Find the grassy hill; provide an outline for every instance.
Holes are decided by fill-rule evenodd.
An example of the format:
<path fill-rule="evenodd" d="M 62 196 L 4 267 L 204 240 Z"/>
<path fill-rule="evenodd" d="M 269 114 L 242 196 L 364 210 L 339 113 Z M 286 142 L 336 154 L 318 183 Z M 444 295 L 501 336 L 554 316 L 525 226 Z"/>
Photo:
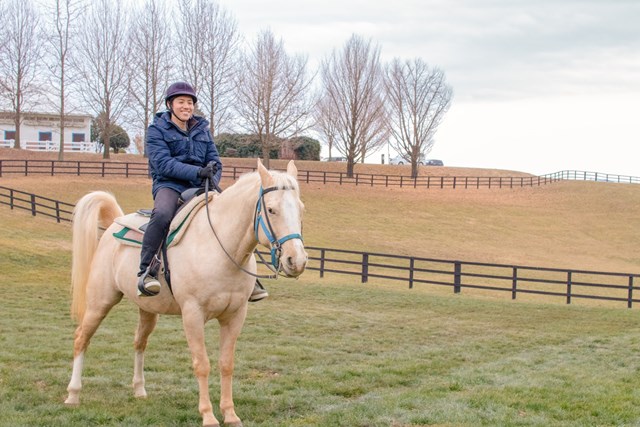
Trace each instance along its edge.
<path fill-rule="evenodd" d="M 631 272 L 640 272 L 640 256 L 638 244 L 640 240 L 640 185 L 564 181 L 534 188 L 495 189 L 426 189 L 302 184 L 302 197 L 306 207 L 304 232 L 306 245 L 425 257 L 471 261 L 551 267 Z M 150 180 L 143 178 L 112 178 L 61 176 L 4 176 L 0 181 L 2 185 L 73 203 L 90 190 L 108 190 L 114 193 L 126 212 L 151 205 Z M 449 170 L 449 168 L 420 168 L 427 173 L 436 173 L 438 169 L 457 174 L 514 175 L 508 171 Z M 402 166 L 378 165 L 357 165 L 376 173 L 398 172 Z M 344 164 L 319 162 L 303 162 L 299 168 L 341 168 Z M 255 159 L 228 159 L 225 164 L 255 165 Z M 7 158 L 7 154 L 26 155 L 20 150 L 0 149 L 0 158 Z M 30 158 L 48 156 L 53 153 L 26 153 Z M 276 161 L 271 167 L 284 167 L 284 161 Z M 223 181 L 223 188 L 232 185 L 233 181 Z M 76 158 L 88 158 L 75 153 Z"/>

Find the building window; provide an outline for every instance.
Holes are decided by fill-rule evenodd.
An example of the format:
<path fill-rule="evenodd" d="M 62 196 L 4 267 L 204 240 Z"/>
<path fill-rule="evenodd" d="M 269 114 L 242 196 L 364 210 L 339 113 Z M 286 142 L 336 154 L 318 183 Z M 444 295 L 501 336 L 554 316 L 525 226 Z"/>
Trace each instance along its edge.
<path fill-rule="evenodd" d="M 85 134 L 83 133 L 73 133 L 72 136 L 72 142 L 85 142 Z"/>
<path fill-rule="evenodd" d="M 39 132 L 39 141 L 52 141 L 52 132 Z"/>
<path fill-rule="evenodd" d="M 15 134 L 16 134 L 15 130 L 5 130 L 4 133 L 4 140 L 15 140 Z"/>

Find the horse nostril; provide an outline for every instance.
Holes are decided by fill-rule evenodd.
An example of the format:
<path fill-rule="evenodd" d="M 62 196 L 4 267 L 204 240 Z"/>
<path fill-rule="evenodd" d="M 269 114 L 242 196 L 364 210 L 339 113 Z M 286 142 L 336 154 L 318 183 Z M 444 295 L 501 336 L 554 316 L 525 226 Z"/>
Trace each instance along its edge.
<path fill-rule="evenodd" d="M 293 259 L 292 257 L 288 257 L 287 260 L 288 266 L 293 267 Z"/>

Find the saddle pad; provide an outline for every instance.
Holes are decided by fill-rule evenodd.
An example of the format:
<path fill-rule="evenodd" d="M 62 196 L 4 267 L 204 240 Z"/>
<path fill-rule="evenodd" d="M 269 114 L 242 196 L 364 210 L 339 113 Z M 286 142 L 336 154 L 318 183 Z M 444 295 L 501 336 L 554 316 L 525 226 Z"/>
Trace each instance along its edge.
<path fill-rule="evenodd" d="M 172 220 L 167 238 L 167 246 L 170 247 L 178 244 L 184 234 L 194 215 L 205 203 L 205 194 L 201 194 L 188 202 L 176 215 Z M 149 222 L 149 217 L 136 212 L 115 219 L 114 222 L 124 227 L 112 235 L 124 244 L 139 246 L 142 244 L 142 236 L 144 232 L 145 225 Z M 209 201 L 212 201 L 215 193 L 209 193 Z"/>

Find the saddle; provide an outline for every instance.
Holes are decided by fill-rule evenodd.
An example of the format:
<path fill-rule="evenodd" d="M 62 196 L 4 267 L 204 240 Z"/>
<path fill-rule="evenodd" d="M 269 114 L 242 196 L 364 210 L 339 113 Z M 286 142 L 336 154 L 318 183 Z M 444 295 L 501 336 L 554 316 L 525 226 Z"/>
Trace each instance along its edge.
<path fill-rule="evenodd" d="M 179 200 L 180 206 L 170 225 L 169 231 L 165 243 L 167 248 L 177 245 L 185 233 L 193 217 L 205 204 L 205 194 L 200 192 L 201 189 L 191 189 L 182 193 Z M 116 218 L 114 222 L 122 227 L 112 235 L 122 244 L 133 246 L 141 247 L 142 243 L 143 235 L 148 225 L 151 213 L 151 209 L 141 209 L 136 212 Z M 208 192 L 209 202 L 213 200 L 215 192 Z"/>

